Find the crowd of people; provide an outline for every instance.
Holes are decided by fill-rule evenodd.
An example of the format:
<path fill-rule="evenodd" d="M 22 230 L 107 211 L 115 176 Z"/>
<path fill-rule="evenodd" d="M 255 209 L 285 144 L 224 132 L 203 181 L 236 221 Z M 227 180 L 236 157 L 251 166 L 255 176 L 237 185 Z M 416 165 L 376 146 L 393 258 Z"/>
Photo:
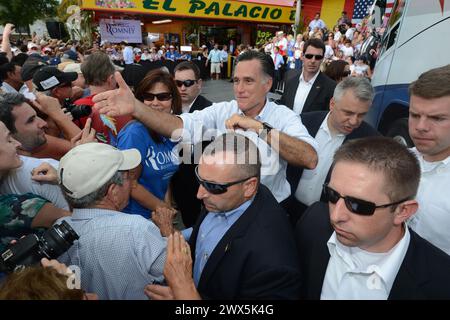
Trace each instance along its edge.
<path fill-rule="evenodd" d="M 79 237 L 66 252 L 52 260 L 3 276 L 0 291 L 1 299 L 418 299 L 450 299 L 450 238 L 447 231 L 450 219 L 445 193 L 450 155 L 450 90 L 441 83 L 450 83 L 450 64 L 422 74 L 410 87 L 409 133 L 416 147 L 411 150 L 380 133 L 362 119 L 370 110 L 375 91 L 370 82 L 370 65 L 363 64 L 377 55 L 370 28 L 353 28 L 344 12 L 334 31 L 327 31 L 318 13 L 307 31 L 295 40 L 280 31 L 271 43 L 256 49 L 215 44 L 196 59 L 168 44 L 169 52 L 154 47 L 102 44 L 85 50 L 74 43 L 35 40 L 16 48 L 9 40 L 13 25 L 5 25 L 0 54 L 0 210 L 1 252 L 10 248 L 24 235 L 41 231 L 65 220 Z M 212 79 L 220 79 L 225 63 L 231 62 L 234 99 L 230 101 L 210 101 L 201 95 L 204 78 L 200 65 L 209 68 Z M 64 286 L 65 279 L 73 276 L 65 266 L 80 268 L 80 288 L 70 289 Z M 172 70 L 162 66 L 149 70 L 136 63 L 161 59 L 176 62 Z M 279 100 L 273 101 L 267 97 L 280 83 L 284 83 Z M 30 289 L 29 282 L 39 283 Z"/>

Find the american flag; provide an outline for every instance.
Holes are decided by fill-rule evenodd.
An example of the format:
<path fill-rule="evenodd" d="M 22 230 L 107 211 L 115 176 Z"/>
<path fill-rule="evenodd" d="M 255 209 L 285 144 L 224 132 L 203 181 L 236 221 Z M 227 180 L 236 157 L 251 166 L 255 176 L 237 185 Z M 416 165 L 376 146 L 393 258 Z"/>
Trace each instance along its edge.
<path fill-rule="evenodd" d="M 386 7 L 385 16 L 389 18 L 394 4 L 395 0 L 387 0 L 386 3 Z"/>
<path fill-rule="evenodd" d="M 354 7 L 354 9 L 352 19 L 352 23 L 354 24 L 361 23 L 363 18 L 370 14 L 369 12 L 368 12 L 374 1 L 375 0 L 355 0 Z"/>

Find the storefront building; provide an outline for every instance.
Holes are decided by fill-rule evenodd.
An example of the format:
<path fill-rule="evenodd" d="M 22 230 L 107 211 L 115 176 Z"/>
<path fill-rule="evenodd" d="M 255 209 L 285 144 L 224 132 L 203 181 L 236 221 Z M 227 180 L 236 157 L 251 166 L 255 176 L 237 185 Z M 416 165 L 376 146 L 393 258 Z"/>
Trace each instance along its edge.
<path fill-rule="evenodd" d="M 140 22 L 143 44 L 149 40 L 158 44 L 169 43 L 176 45 L 190 45 L 198 47 L 212 40 L 220 44 L 229 44 L 231 39 L 237 44 L 241 43 L 254 45 L 272 37 L 279 30 L 290 31 L 295 19 L 295 7 L 294 0 L 144 0 L 82 0 L 82 10 L 94 10 L 96 22 L 106 24 L 116 22 L 114 28 L 108 27 L 110 32 L 118 31 L 121 27 L 123 32 L 130 32 L 122 25 L 118 25 L 117 20 L 134 20 Z"/>

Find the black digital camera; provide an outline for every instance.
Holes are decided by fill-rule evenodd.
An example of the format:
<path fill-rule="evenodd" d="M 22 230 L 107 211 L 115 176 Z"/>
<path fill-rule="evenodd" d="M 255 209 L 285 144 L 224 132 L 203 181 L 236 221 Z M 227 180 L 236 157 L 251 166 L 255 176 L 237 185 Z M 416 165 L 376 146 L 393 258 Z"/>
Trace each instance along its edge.
<path fill-rule="evenodd" d="M 68 250 L 72 245 L 75 240 L 79 239 L 78 235 L 65 220 L 61 224 L 55 225 L 43 233 L 41 238 L 34 234 L 31 234 L 17 241 L 17 243 L 12 245 L 0 255 L 0 272 L 9 273 L 13 272 L 27 266 L 38 264 L 42 258 L 55 259 Z"/>
<path fill-rule="evenodd" d="M 71 103 L 69 99 L 65 99 L 63 108 L 70 112 L 74 120 L 77 120 L 81 118 L 89 116 L 91 114 L 92 110 L 91 106 L 85 105 L 76 105 Z"/>

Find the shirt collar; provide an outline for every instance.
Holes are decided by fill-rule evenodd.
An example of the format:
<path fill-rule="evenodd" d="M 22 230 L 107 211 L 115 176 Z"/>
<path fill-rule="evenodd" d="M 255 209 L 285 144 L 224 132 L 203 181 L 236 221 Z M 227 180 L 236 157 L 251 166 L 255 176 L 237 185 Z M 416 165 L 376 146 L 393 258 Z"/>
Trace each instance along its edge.
<path fill-rule="evenodd" d="M 320 72 L 320 70 L 318 70 L 318 71 L 309 81 L 305 81 L 304 77 L 303 76 L 303 71 L 300 75 L 299 81 L 300 83 L 303 82 L 310 84 L 308 85 L 313 85 L 313 84 L 318 76 Z"/>
<path fill-rule="evenodd" d="M 329 128 L 328 124 L 328 120 L 330 113 L 329 111 L 322 123 L 320 127 L 320 129 L 324 130 L 330 137 L 333 137 L 346 136 L 342 133 L 338 132 L 337 134 L 333 135 Z"/>
<path fill-rule="evenodd" d="M 362 251 L 368 254 L 377 254 L 365 251 L 359 248 L 353 248 L 343 245 L 337 239 L 336 234 L 334 231 L 327 243 L 330 255 L 333 257 L 336 253 L 347 265 L 347 271 L 353 271 L 363 273 L 369 272 L 367 273 L 375 272 L 384 282 L 387 288 L 391 289 L 408 249 L 410 241 L 410 232 L 405 222 L 403 225 L 405 232 L 402 238 L 392 249 L 385 253 L 380 254 L 380 258 L 377 265 L 373 265 L 367 266 L 366 270 L 360 270 L 356 269 L 356 265 L 352 258 L 352 252 L 358 251 Z"/>
<path fill-rule="evenodd" d="M 265 104 L 263 108 L 262 108 L 260 112 L 255 118 L 255 120 L 261 121 L 265 121 L 263 119 L 267 118 L 267 115 L 266 115 L 269 111 L 266 110 L 269 109 L 269 99 L 266 98 Z M 240 115 L 244 115 L 243 111 L 238 107 L 238 114 Z"/>
<path fill-rule="evenodd" d="M 110 216 L 122 213 L 117 211 L 112 210 L 95 208 L 90 208 L 76 209 L 76 207 L 73 211 L 72 215 L 69 217 L 73 220 L 88 220 L 101 216 Z"/>
<path fill-rule="evenodd" d="M 424 171 L 424 168 L 429 167 L 424 164 L 435 164 L 435 167 L 434 165 L 433 169 L 440 165 L 442 165 L 446 166 L 450 164 L 450 156 L 442 160 L 433 162 L 430 162 L 424 159 L 423 154 L 419 151 L 418 151 L 416 147 L 410 149 L 416 156 L 418 159 L 421 166 L 422 171 Z M 432 170 L 428 170 L 426 171 L 430 171 Z"/>

